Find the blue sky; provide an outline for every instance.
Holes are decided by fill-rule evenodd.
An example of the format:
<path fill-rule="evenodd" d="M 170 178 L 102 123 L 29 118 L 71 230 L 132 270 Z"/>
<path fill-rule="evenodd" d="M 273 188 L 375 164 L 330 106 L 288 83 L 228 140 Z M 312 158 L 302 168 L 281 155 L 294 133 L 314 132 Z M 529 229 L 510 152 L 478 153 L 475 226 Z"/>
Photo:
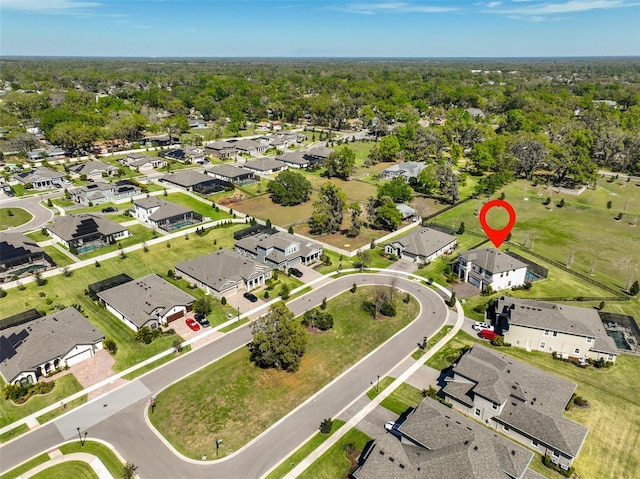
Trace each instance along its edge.
<path fill-rule="evenodd" d="M 479 1 L 457 0 L 406 1 L 274 0 L 250 1 L 198 0 L 0 0 L 0 55 L 206 57 L 501 57 L 640 55 L 640 0 L 513 0 Z"/>

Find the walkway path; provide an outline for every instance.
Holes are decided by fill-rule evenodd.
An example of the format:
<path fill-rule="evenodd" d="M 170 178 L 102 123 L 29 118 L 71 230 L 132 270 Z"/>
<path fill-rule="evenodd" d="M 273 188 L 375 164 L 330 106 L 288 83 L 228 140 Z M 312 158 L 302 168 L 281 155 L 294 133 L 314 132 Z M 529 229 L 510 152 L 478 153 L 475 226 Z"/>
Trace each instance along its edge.
<path fill-rule="evenodd" d="M 26 472 L 17 478 L 20 479 L 27 479 L 53 466 L 67 462 L 76 461 L 86 462 L 93 470 L 99 479 L 114 479 L 102 461 L 97 457 L 93 455 L 85 453 L 79 453 L 63 454 L 58 450 L 56 449 L 49 452 L 51 460 L 41 464 Z"/>

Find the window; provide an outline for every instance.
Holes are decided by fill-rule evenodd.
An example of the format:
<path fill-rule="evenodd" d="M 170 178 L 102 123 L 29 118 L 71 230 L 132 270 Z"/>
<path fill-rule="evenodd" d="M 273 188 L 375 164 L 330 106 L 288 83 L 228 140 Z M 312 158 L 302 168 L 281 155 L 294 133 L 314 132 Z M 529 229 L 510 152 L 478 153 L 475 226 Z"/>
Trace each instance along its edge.
<path fill-rule="evenodd" d="M 539 349 L 545 349 L 546 345 L 547 344 L 543 341 L 541 341 L 539 345 Z"/>
<path fill-rule="evenodd" d="M 553 331 L 553 337 L 557 337 L 558 336 L 558 332 L 557 331 Z"/>
<path fill-rule="evenodd" d="M 609 354 L 608 353 L 607 360 L 609 361 L 613 361 L 614 357 L 613 355 Z"/>
<path fill-rule="evenodd" d="M 499 406 L 499 405 L 494 403 L 493 402 L 492 407 L 494 410 L 498 410 Z"/>
<path fill-rule="evenodd" d="M 537 439 L 532 439 L 532 444 L 534 447 L 538 447 L 539 444 Z"/>
<path fill-rule="evenodd" d="M 549 331 L 551 330 L 545 330 L 544 333 L 545 336 L 549 336 L 551 332 Z"/>
<path fill-rule="evenodd" d="M 589 344 L 593 343 L 593 338 L 589 337 L 587 337 L 586 340 L 587 343 Z"/>
<path fill-rule="evenodd" d="M 580 354 L 580 348 L 575 348 L 574 350 L 574 354 Z"/>
<path fill-rule="evenodd" d="M 510 429 L 509 425 L 503 425 L 503 427 L 505 431 L 509 431 Z"/>
<path fill-rule="evenodd" d="M 481 409 L 479 408 L 475 408 L 474 414 L 479 417 L 481 414 Z"/>

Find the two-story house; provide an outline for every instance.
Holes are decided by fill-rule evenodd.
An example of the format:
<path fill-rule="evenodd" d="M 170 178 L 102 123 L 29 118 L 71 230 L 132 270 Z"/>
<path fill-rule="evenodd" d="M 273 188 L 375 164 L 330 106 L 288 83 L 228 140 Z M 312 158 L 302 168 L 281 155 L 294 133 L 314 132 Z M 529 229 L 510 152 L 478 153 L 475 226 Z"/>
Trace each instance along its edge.
<path fill-rule="evenodd" d="M 587 358 L 615 362 L 618 352 L 615 342 L 607 335 L 599 315 L 596 310 L 511 297 L 503 296 L 494 301 L 495 323 L 506 341 L 519 348 L 549 352 L 555 352 L 566 357 Z"/>
<path fill-rule="evenodd" d="M 527 264 L 509 255 L 494 248 L 485 248 L 466 251 L 459 254 L 455 269 L 460 279 L 484 290 L 490 287 L 495 291 L 497 291 L 524 285 L 526 281 Z"/>
<path fill-rule="evenodd" d="M 235 241 L 235 251 L 244 255 L 258 260 L 276 269 L 285 270 L 298 264 L 308 265 L 318 261 L 323 253 L 323 248 L 318 244 L 301 237 L 285 232 L 277 232 L 272 234 L 268 233 L 263 233 L 256 235 L 246 237 Z"/>

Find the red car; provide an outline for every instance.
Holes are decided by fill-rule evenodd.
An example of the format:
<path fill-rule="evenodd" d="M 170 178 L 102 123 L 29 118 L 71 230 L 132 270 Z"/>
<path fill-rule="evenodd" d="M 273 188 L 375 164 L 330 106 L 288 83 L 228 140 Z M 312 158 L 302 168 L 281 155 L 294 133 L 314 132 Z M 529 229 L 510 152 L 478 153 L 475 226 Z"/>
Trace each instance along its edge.
<path fill-rule="evenodd" d="M 498 337 L 498 334 L 488 329 L 483 329 L 480 333 L 480 337 L 485 339 L 492 340 Z"/>
<path fill-rule="evenodd" d="M 200 330 L 200 325 L 192 318 L 188 318 L 187 320 L 186 318 L 186 323 L 189 328 L 194 331 L 196 331 Z"/>

